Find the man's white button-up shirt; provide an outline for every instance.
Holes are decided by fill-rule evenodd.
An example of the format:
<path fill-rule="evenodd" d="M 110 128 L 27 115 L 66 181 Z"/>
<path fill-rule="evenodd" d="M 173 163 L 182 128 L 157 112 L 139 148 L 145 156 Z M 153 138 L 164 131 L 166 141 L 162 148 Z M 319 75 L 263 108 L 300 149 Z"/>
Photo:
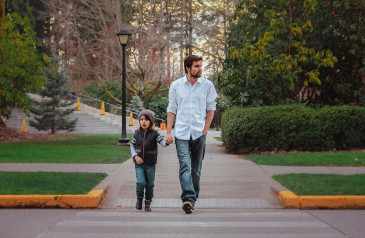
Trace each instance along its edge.
<path fill-rule="evenodd" d="M 189 140 L 191 135 L 193 140 L 200 137 L 204 129 L 207 111 L 216 111 L 216 100 L 217 94 L 214 86 L 212 82 L 204 78 L 200 78 L 192 85 L 185 76 L 173 82 L 170 87 L 169 92 L 169 103 L 167 111 L 176 114 L 174 133 L 175 137 L 185 140 Z"/>

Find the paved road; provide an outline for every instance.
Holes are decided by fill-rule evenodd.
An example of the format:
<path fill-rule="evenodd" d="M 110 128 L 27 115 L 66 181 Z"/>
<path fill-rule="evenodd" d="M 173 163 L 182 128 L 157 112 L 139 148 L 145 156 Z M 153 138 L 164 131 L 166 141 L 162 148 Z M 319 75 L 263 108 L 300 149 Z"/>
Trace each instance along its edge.
<path fill-rule="evenodd" d="M 160 148 L 159 160 L 157 167 L 155 189 L 155 197 L 152 204 L 153 211 L 149 213 L 133 209 L 135 202 L 135 177 L 133 163 L 130 159 L 123 164 L 107 165 L 88 165 L 0 164 L 0 170 L 34 171 L 38 170 L 55 171 L 76 171 L 105 172 L 109 175 L 97 188 L 108 188 L 107 196 L 100 209 L 73 210 L 53 209 L 0 209 L 0 238 L 19 238 L 34 237 L 38 238 L 61 237 L 204 237 L 329 237 L 350 237 L 357 238 L 364 237 L 365 231 L 364 221 L 365 215 L 365 210 L 312 210 L 283 209 L 274 191 L 285 189 L 271 178 L 271 174 L 299 171 L 304 168 L 259 166 L 245 159 L 238 155 L 226 154 L 223 147 L 213 139 L 215 132 L 211 132 L 208 141 L 206 156 L 203 165 L 201 184 L 201 192 L 196 212 L 188 216 L 181 210 L 180 187 L 178 179 L 178 164 L 174 144 L 166 148 Z M 349 168 L 338 168 L 337 173 L 349 173 L 364 172 L 364 170 L 354 171 Z M 334 169 L 323 167 L 324 172 Z"/>
<path fill-rule="evenodd" d="M 365 233 L 364 220 L 364 211 L 354 210 L 327 210 L 305 211 L 293 209 L 200 209 L 191 215 L 187 215 L 180 209 L 166 209 L 159 208 L 150 213 L 144 212 L 138 212 L 133 209 L 107 209 L 85 210 L 37 209 L 0 209 L 0 238 L 24 238 L 28 237 L 43 238 L 62 238 L 125 237 L 157 238 L 164 237 L 179 237 L 183 238 L 192 237 L 229 237 L 270 238 L 338 238 L 342 237 L 363 238 Z"/>

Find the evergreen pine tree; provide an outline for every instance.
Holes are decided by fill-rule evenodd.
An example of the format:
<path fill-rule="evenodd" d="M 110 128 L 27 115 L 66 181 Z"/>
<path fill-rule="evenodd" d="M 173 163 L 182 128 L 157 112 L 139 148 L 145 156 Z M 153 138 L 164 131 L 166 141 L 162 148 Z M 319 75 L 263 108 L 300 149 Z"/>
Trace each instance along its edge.
<path fill-rule="evenodd" d="M 143 105 L 143 103 L 139 96 L 135 94 L 134 94 L 131 101 L 130 101 L 128 109 L 129 109 L 129 111 L 133 112 L 138 113 L 143 110 L 145 109 Z"/>
<path fill-rule="evenodd" d="M 68 78 L 65 73 L 66 70 L 58 71 L 58 64 L 60 59 L 52 56 L 52 65 L 46 70 L 42 72 L 42 75 L 46 77 L 47 81 L 43 89 L 40 93 L 43 99 L 39 100 L 34 100 L 34 106 L 30 111 L 37 116 L 34 117 L 36 121 L 30 120 L 30 126 L 34 127 L 39 130 L 51 130 L 51 134 L 55 134 L 57 130 L 62 130 L 73 131 L 76 125 L 77 119 L 71 120 L 66 117 L 70 114 L 77 108 L 70 106 L 74 103 L 71 101 L 62 100 L 71 92 L 71 89 L 65 85 L 68 81 Z"/>

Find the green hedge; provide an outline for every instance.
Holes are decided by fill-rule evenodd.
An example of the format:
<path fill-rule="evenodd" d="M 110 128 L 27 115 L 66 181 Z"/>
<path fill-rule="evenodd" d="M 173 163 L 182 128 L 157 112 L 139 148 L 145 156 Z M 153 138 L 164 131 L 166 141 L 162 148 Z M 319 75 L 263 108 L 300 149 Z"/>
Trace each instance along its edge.
<path fill-rule="evenodd" d="M 365 148 L 365 107 L 347 106 L 324 107 L 321 109 L 314 109 L 299 105 L 291 105 L 289 106 L 270 106 L 246 108 L 239 107 L 235 107 L 228 109 L 223 113 L 222 122 L 222 137 L 224 144 L 229 151 L 246 153 L 249 152 L 262 151 L 283 150 L 318 151 L 329 150 L 334 148 L 338 149 Z"/>

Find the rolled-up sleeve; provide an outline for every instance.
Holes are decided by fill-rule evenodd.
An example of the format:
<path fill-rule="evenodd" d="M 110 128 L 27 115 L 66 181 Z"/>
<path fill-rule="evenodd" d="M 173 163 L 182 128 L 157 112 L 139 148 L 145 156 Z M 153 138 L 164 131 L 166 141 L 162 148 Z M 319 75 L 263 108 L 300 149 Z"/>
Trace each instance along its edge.
<path fill-rule="evenodd" d="M 214 86 L 213 83 L 210 83 L 210 88 L 208 94 L 206 103 L 206 107 L 207 111 L 215 111 L 216 109 L 216 100 L 217 94 Z"/>
<path fill-rule="evenodd" d="M 176 94 L 175 85 L 176 84 L 172 83 L 169 90 L 169 103 L 167 108 L 167 112 L 170 112 L 176 114 L 177 112 L 177 107 Z"/>

